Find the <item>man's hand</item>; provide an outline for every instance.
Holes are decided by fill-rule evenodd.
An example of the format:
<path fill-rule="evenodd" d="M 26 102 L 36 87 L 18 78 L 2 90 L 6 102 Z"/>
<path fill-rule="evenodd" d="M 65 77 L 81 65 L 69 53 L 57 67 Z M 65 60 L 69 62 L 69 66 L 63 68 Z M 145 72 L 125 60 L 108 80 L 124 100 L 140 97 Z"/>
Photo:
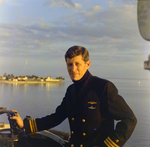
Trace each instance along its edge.
<path fill-rule="evenodd" d="M 18 115 L 11 117 L 9 118 L 17 121 L 16 122 L 21 130 L 24 126 L 24 124 L 22 119 L 18 113 L 16 114 Z M 18 111 L 12 110 L 10 111 L 15 112 L 16 112 Z"/>

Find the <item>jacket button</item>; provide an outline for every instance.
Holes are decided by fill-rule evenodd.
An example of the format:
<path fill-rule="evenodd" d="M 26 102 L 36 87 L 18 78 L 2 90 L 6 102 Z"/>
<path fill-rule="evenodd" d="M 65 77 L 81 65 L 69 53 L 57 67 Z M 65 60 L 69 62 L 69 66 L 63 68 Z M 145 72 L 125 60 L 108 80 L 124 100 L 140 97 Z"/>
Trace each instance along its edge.
<path fill-rule="evenodd" d="M 71 143 L 71 147 L 74 147 L 73 143 L 72 145 Z"/>
<path fill-rule="evenodd" d="M 85 122 L 85 119 L 82 119 L 82 122 Z"/>
<path fill-rule="evenodd" d="M 70 119 L 73 121 L 74 121 L 74 118 Z"/>
<path fill-rule="evenodd" d="M 83 133 L 83 136 L 86 136 L 86 133 Z"/>
<path fill-rule="evenodd" d="M 71 134 L 74 134 L 74 131 L 71 131 Z"/>

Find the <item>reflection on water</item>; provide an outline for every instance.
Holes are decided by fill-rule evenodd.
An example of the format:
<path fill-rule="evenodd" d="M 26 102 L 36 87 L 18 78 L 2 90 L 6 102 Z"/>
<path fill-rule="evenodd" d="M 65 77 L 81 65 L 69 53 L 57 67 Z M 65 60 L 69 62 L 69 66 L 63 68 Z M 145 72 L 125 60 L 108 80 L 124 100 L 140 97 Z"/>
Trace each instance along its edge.
<path fill-rule="evenodd" d="M 64 86 L 64 83 L 52 83 L 49 82 L 45 83 L 7 83 L 9 84 L 5 83 L 1 83 L 1 85 L 2 91 L 4 87 L 13 87 L 11 88 L 16 89 L 19 85 L 20 89 L 22 86 L 24 89 L 25 91 L 28 85 L 29 88 L 29 86 L 32 87 L 32 86 L 36 87 L 45 88 L 45 86 L 47 91 L 51 90 L 51 88 L 56 88 Z"/>
<path fill-rule="evenodd" d="M 38 117 L 40 117 L 50 113 L 50 111 L 54 111 L 54 110 L 56 107 L 61 101 L 64 95 L 65 89 L 65 84 L 63 83 L 43 83 L 31 84 L 27 83 L 23 84 L 17 83 L 8 84 L 4 83 L 0 83 L 0 96 L 1 98 L 0 107 L 5 107 L 8 109 L 10 109 L 17 110 L 23 118 L 27 115 L 31 115 L 33 118 Z M 8 123 L 8 121 L 5 114 L 4 114 L 0 116 L 0 122 L 3 120 Z"/>

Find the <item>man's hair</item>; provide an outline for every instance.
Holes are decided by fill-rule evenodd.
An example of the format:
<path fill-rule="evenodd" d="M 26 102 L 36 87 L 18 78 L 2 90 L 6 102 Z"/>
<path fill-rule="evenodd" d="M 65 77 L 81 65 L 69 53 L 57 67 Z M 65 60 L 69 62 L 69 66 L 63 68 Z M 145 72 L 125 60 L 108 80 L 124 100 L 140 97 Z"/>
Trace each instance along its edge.
<path fill-rule="evenodd" d="M 89 59 L 89 54 L 88 50 L 84 47 L 80 46 L 74 46 L 70 47 L 67 51 L 65 55 L 65 59 L 67 62 L 67 58 L 72 58 L 79 55 L 83 55 L 82 56 L 83 61 L 87 62 Z"/>

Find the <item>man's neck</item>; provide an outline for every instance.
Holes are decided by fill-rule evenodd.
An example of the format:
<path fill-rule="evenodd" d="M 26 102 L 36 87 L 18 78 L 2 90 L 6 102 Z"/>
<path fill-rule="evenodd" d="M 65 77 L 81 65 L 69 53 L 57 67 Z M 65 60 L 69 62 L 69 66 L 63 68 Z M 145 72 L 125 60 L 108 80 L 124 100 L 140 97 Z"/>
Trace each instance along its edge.
<path fill-rule="evenodd" d="M 85 82 L 89 75 L 90 74 L 88 70 L 87 70 L 84 75 L 80 80 L 76 81 L 72 80 L 73 81 L 75 85 L 81 85 Z"/>
<path fill-rule="evenodd" d="M 74 82 L 75 90 L 75 94 L 77 98 L 79 94 L 81 89 L 82 89 L 82 85 L 83 86 L 85 82 L 88 78 L 90 74 L 88 70 L 87 70 L 83 77 L 79 80 L 77 81 L 72 81 Z"/>

